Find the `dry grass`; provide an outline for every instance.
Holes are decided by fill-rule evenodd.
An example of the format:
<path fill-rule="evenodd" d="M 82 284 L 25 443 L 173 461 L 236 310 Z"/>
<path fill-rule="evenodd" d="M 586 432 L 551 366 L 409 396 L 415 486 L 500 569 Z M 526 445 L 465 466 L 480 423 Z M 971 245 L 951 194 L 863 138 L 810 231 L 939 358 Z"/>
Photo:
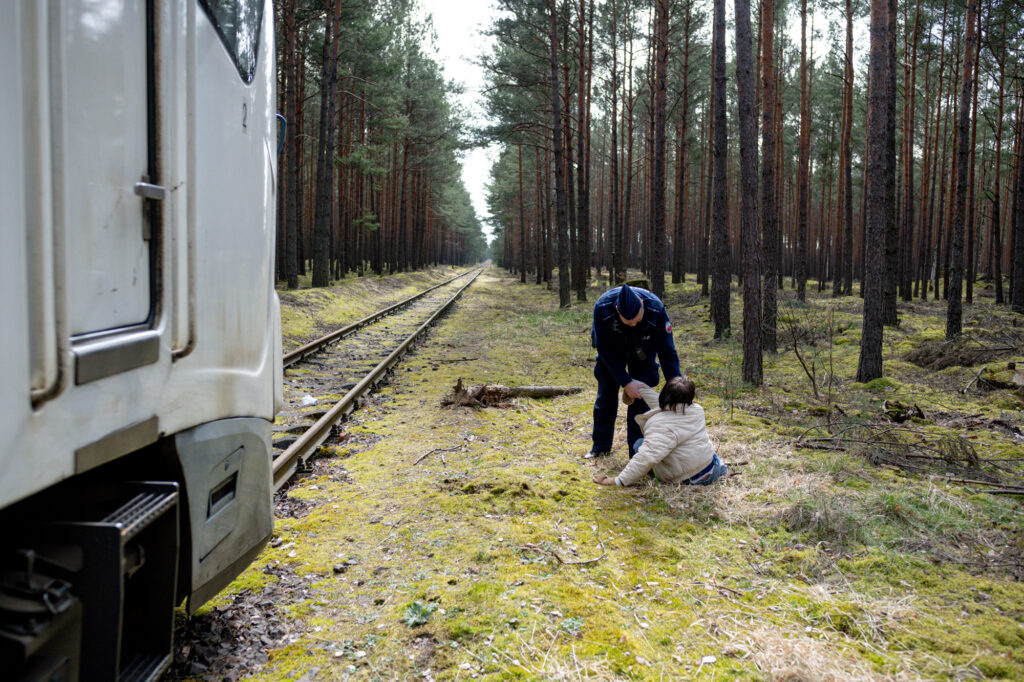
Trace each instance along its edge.
<path fill-rule="evenodd" d="M 711 341 L 703 303 L 693 299 L 693 285 L 674 286 L 666 299 L 688 303 L 670 311 L 684 370 L 696 379 L 719 455 L 740 474 L 708 488 L 647 482 L 631 490 L 600 488 L 589 480 L 596 469 L 615 473 L 627 461 L 621 427 L 611 457 L 594 464 L 579 457 L 588 448 L 594 385 L 588 333 L 590 304 L 559 311 L 553 293 L 490 271 L 397 373 L 378 399 L 355 415 L 342 451 L 346 479 L 332 481 L 329 470 L 290 492 L 315 506 L 304 518 L 281 520 L 276 528 L 282 544 L 267 551 L 237 585 L 260 585 L 271 571 L 291 571 L 304 579 L 287 614 L 298 637 L 255 676 L 264 679 L 459 679 L 651 680 L 674 679 L 862 680 L 967 679 L 980 673 L 1012 680 L 1024 674 L 1024 627 L 1020 626 L 1024 589 L 1005 575 L 950 561 L 967 531 L 1002 553 L 1019 535 L 1019 513 L 1011 500 L 969 495 L 956 486 L 901 475 L 854 454 L 793 449 L 794 436 L 821 421 L 825 398 L 817 401 L 791 352 L 766 358 L 767 387 L 755 391 L 736 383 L 737 343 Z M 998 416 L 998 411 L 927 384 L 928 374 L 896 359 L 923 338 L 935 335 L 932 305 L 906 313 L 901 329 L 888 333 L 887 360 L 900 380 L 870 388 L 852 384 L 859 304 L 852 296 L 837 303 L 812 298 L 807 307 L 834 306 L 838 329 L 833 361 L 843 389 L 832 397 L 858 419 L 876 419 L 883 398 L 916 396 L 927 414 L 941 404 Z M 504 410 L 441 409 L 442 396 L 460 378 L 469 383 L 583 385 L 584 394 L 548 400 L 519 400 Z M 440 604 L 426 625 L 410 630 L 399 618 L 410 601 Z M 1018 448 L 1004 434 L 985 434 L 976 444 Z M 343 642 L 357 642 L 365 657 L 333 656 Z M 332 574 L 331 565 L 358 557 L 343 574 Z M 954 386 L 962 377 L 947 369 L 942 380 Z M 599 559 L 586 565 L 563 564 L 555 556 L 569 561 Z M 411 464 L 427 451 L 451 449 Z M 815 353 L 828 357 L 819 333 Z"/>

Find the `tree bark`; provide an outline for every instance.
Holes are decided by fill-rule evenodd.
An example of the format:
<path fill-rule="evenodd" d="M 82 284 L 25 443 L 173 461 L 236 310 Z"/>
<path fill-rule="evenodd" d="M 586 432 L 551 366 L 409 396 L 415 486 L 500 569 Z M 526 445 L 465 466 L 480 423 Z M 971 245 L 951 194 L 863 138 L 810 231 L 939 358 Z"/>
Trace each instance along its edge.
<path fill-rule="evenodd" d="M 973 288 L 975 279 L 976 261 L 975 245 L 976 241 L 976 218 L 977 210 L 975 198 L 977 144 L 977 132 L 980 48 L 981 38 L 981 11 L 980 6 L 976 12 L 976 45 L 973 63 L 971 118 L 970 163 L 968 174 L 968 193 L 966 207 L 967 214 L 966 221 L 967 238 L 965 272 L 966 283 L 965 292 L 965 300 L 967 304 L 973 303 Z"/>
<path fill-rule="evenodd" d="M 895 167 L 896 161 L 895 146 L 890 162 L 893 166 L 893 192 L 892 214 L 884 234 L 885 256 L 882 298 L 882 325 L 898 326 L 897 295 L 898 272 L 900 267 L 899 256 L 899 224 L 896 218 L 896 182 Z M 887 70 L 891 75 L 893 118 L 895 122 L 896 62 L 897 11 L 895 0 L 891 1 L 888 16 L 889 25 L 886 36 L 885 56 L 889 63 Z"/>
<path fill-rule="evenodd" d="M 1002 230 L 1001 217 L 1001 188 L 1002 144 L 1003 120 L 1005 103 L 1004 96 L 1006 54 L 1004 38 L 1002 54 L 996 58 L 999 68 L 997 117 L 995 124 L 995 153 L 994 178 L 991 201 L 992 205 L 990 223 L 989 237 L 993 276 L 995 288 L 995 303 L 1004 304 L 1004 295 L 1002 266 L 1003 256 L 1001 234 Z M 1003 34 L 1005 37 L 1005 18 L 1003 24 Z"/>
<path fill-rule="evenodd" d="M 714 0 L 714 21 L 712 54 L 713 70 L 713 94 L 712 99 L 714 126 L 713 151 L 713 250 L 712 261 L 711 314 L 715 324 L 714 338 L 722 338 L 730 333 L 730 281 L 731 277 L 728 215 L 727 172 L 728 143 L 726 121 L 725 17 L 725 0 Z"/>
<path fill-rule="evenodd" d="M 1021 100 L 1018 112 L 1016 150 L 1016 182 L 1012 200 L 1013 250 L 1013 271 L 1011 295 L 1011 308 L 1013 312 L 1024 313 L 1024 122 L 1021 117 L 1024 113 L 1024 84 L 1022 84 L 1020 94 Z"/>
<path fill-rule="evenodd" d="M 971 98 L 973 89 L 974 64 L 976 35 L 975 30 L 977 0 L 968 0 L 966 10 L 966 21 L 964 45 L 964 56 L 958 120 L 958 136 L 955 193 L 953 211 L 951 248 L 950 252 L 951 270 L 948 290 L 946 334 L 947 340 L 956 339 L 962 332 L 962 302 L 963 256 L 969 161 Z"/>
<path fill-rule="evenodd" d="M 710 101 L 705 106 L 704 114 L 707 130 L 707 144 L 705 148 L 706 152 L 702 155 L 701 178 L 701 196 L 699 201 L 703 201 L 703 208 L 700 229 L 700 240 L 698 258 L 698 277 L 701 287 L 701 296 L 709 296 L 710 243 L 713 189 L 711 162 L 710 156 L 713 156 L 714 138 L 714 119 L 710 112 Z M 712 76 L 709 89 L 709 96 L 714 90 L 714 70 L 711 69 Z"/>
<path fill-rule="evenodd" d="M 298 100 L 296 84 L 299 69 L 296 58 L 295 0 L 288 0 L 284 9 L 285 96 L 287 116 L 284 166 L 287 191 L 285 215 L 286 225 L 284 226 L 286 235 L 285 273 L 288 289 L 298 288 L 298 244 L 302 223 L 302 216 L 299 202 L 302 195 L 300 166 L 301 144 L 298 127 Z"/>
<path fill-rule="evenodd" d="M 797 296 L 800 301 L 806 300 L 809 182 L 810 105 L 808 91 L 807 26 L 807 0 L 801 0 L 801 53 L 800 74 L 801 84 L 798 189 L 798 217 L 794 277 L 796 281 Z"/>
<path fill-rule="evenodd" d="M 863 322 L 857 376 L 857 382 L 867 382 L 882 376 L 882 292 L 884 281 L 884 240 L 894 216 L 895 184 L 895 123 L 894 118 L 895 90 L 893 62 L 887 53 L 891 44 L 889 35 L 895 13 L 893 0 L 871 0 L 870 15 L 870 48 L 867 127 L 868 135 L 868 149 L 865 185 L 865 264 Z"/>
<path fill-rule="evenodd" d="M 913 249 L 914 235 L 914 152 L 917 55 L 921 8 L 921 0 L 917 0 L 915 11 L 914 26 L 912 31 L 906 26 L 907 38 L 905 45 L 909 43 L 910 61 L 904 67 L 904 102 L 903 145 L 904 149 L 903 164 L 903 195 L 901 257 L 901 269 L 900 294 L 903 301 L 908 302 L 912 300 L 913 262 L 916 254 Z"/>
<path fill-rule="evenodd" d="M 776 90 L 774 58 L 773 53 L 774 42 L 775 0 L 761 0 L 761 72 L 763 97 L 762 116 L 761 220 L 764 258 L 762 336 L 764 349 L 772 353 L 777 352 L 777 282 L 779 263 L 777 210 L 775 205 L 776 167 L 775 110 Z"/>
<path fill-rule="evenodd" d="M 743 246 L 743 346 L 742 379 L 756 386 L 761 386 L 763 375 L 760 314 L 761 310 L 761 239 L 758 231 L 756 110 L 754 102 L 755 90 L 749 0 L 735 0 L 735 27 L 740 157 L 740 233 Z"/>
<path fill-rule="evenodd" d="M 575 274 L 577 283 L 576 291 L 577 301 L 582 302 L 587 300 L 586 289 L 590 266 L 589 239 L 590 228 L 589 221 L 588 143 L 589 135 L 589 90 L 587 86 L 589 69 L 587 60 L 586 19 L 586 0 L 579 0 L 577 33 L 578 43 L 577 124 L 577 236 L 576 249 L 578 256 Z"/>
<path fill-rule="evenodd" d="M 332 221 L 332 208 L 334 137 L 334 117 L 337 75 L 336 61 L 337 55 L 337 42 L 335 32 L 335 0 L 327 0 L 322 60 L 321 101 L 316 178 L 316 206 L 314 224 L 314 241 L 312 287 L 328 286 L 330 282 L 330 245 Z"/>
<path fill-rule="evenodd" d="M 652 292 L 663 298 L 665 291 L 665 275 L 664 270 L 666 246 L 665 219 L 666 210 L 665 163 L 666 78 L 667 74 L 668 45 L 669 0 L 655 0 L 655 77 L 654 100 L 654 137 L 652 191 L 652 211 L 651 222 L 653 234 L 652 258 L 650 264 Z"/>
<path fill-rule="evenodd" d="M 691 20 L 692 2 L 687 2 L 683 23 L 683 53 L 682 84 L 680 94 L 680 119 L 678 125 L 676 153 L 677 157 L 677 175 L 675 225 L 673 249 L 672 283 L 683 283 L 686 279 L 687 255 L 686 243 L 687 235 L 687 225 L 693 223 L 688 219 L 689 175 L 689 154 L 688 141 L 689 109 L 689 68 Z"/>
<path fill-rule="evenodd" d="M 611 114 L 610 119 L 611 137 L 609 155 L 610 164 L 609 241 L 610 255 L 609 284 L 613 285 L 625 280 L 625 261 L 621 247 L 623 243 L 619 203 L 619 187 L 620 183 L 618 161 L 618 110 L 618 65 L 617 61 L 618 49 L 618 29 L 616 0 L 610 0 L 612 9 L 612 30 L 610 44 L 612 54 L 611 83 Z"/>
<path fill-rule="evenodd" d="M 526 262 L 526 232 L 525 209 L 525 199 L 523 183 L 522 152 L 522 145 L 520 142 L 517 146 L 518 178 L 519 191 L 518 202 L 520 223 L 519 236 L 520 249 L 519 258 L 520 282 L 526 284 L 527 265 Z"/>
<path fill-rule="evenodd" d="M 556 206 L 556 226 L 558 246 L 559 292 L 560 307 L 565 308 L 571 306 L 571 299 L 567 213 L 567 204 L 562 139 L 561 115 L 558 67 L 559 44 L 556 15 L 556 0 L 547 0 L 549 11 L 549 20 L 551 96 L 553 129 L 552 133 L 554 160 Z"/>

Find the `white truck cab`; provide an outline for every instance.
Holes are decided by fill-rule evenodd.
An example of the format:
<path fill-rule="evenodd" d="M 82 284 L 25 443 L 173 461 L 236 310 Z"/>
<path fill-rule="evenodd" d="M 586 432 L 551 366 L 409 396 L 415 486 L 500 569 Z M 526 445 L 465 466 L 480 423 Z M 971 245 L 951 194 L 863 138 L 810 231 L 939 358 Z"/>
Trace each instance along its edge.
<path fill-rule="evenodd" d="M 6 119 L 0 133 L 0 216 L 0 284 L 4 333 L 0 346 L 0 630 L 0 664 L 18 679 L 155 679 L 169 663 L 173 607 L 186 598 L 191 612 L 221 589 L 254 558 L 271 532 L 270 427 L 281 400 L 280 312 L 273 284 L 277 135 L 272 3 L 268 0 L 56 0 L 47 3 L 4 1 L 0 37 L 0 100 Z"/>

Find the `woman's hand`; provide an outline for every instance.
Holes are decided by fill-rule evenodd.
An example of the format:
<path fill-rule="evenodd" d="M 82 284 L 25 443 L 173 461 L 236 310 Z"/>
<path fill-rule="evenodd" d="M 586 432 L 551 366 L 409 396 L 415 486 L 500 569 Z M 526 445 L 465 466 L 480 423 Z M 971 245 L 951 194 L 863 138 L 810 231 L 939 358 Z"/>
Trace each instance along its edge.
<path fill-rule="evenodd" d="M 604 485 L 615 485 L 615 480 L 602 473 L 595 473 L 593 477 L 593 481 L 597 484 Z"/>

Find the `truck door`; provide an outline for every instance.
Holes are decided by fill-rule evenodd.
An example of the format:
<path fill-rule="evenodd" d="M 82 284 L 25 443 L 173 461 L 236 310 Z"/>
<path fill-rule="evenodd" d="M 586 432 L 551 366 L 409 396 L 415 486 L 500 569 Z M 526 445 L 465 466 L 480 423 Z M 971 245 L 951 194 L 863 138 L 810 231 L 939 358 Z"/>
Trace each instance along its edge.
<path fill-rule="evenodd" d="M 163 197 L 156 166 L 153 3 L 118 0 L 63 0 L 56 30 L 59 34 L 62 119 L 64 213 L 68 307 L 67 314 L 68 330 L 73 337 L 126 327 L 149 328 L 155 312 L 154 245 L 151 239 L 159 214 L 158 204 Z"/>

